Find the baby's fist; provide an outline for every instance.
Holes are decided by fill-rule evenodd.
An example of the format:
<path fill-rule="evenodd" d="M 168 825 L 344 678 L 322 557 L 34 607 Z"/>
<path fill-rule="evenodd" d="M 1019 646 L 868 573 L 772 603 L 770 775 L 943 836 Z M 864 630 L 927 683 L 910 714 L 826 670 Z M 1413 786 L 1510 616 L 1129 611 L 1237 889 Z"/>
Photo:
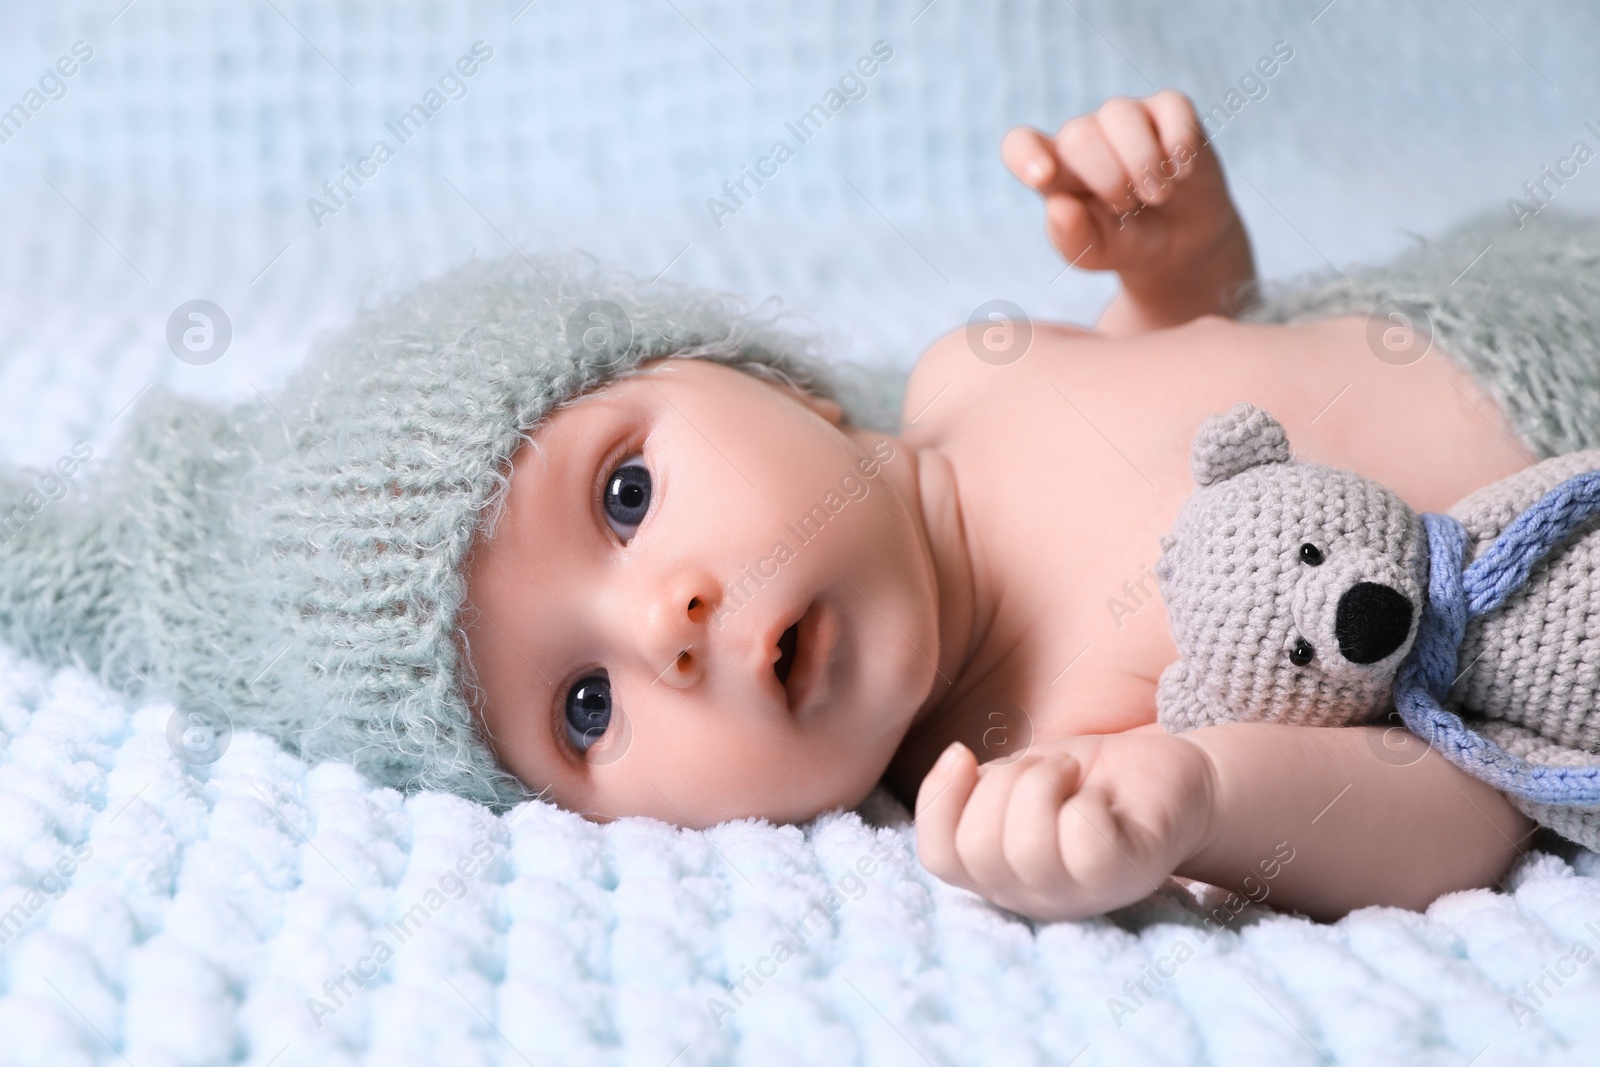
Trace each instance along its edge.
<path fill-rule="evenodd" d="M 1130 904 L 1153 892 L 1200 843 L 1208 827 L 1211 795 L 1209 760 L 1198 746 L 1158 731 L 1139 730 L 1116 735 L 1076 737 L 1039 745 L 1014 763 L 978 765 L 970 749 L 954 744 L 923 780 L 917 800 L 917 847 L 924 866 L 942 880 L 968 889 L 1005 908 L 1043 922 L 1082 918 Z"/>
<path fill-rule="evenodd" d="M 1116 96 L 1097 111 L 1068 121 L 1053 138 L 1025 126 L 1009 131 L 1001 148 L 1007 168 L 1046 198 L 1048 235 L 1065 259 L 1086 269 L 1138 274 L 1181 267 L 1198 259 L 1239 224 L 1218 165 L 1190 100 L 1176 90 L 1164 90 L 1142 100 Z"/>

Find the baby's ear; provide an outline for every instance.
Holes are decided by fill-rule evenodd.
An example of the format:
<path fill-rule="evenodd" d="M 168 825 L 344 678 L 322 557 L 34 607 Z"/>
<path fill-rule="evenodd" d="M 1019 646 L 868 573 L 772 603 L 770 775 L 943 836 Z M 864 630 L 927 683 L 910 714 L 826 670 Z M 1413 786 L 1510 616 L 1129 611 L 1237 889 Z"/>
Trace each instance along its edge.
<path fill-rule="evenodd" d="M 1197 485 L 1208 486 L 1227 479 L 1258 465 L 1289 462 L 1291 454 L 1284 429 L 1269 413 L 1246 402 L 1239 402 L 1225 413 L 1206 418 L 1197 432 L 1191 452 L 1191 472 Z"/>

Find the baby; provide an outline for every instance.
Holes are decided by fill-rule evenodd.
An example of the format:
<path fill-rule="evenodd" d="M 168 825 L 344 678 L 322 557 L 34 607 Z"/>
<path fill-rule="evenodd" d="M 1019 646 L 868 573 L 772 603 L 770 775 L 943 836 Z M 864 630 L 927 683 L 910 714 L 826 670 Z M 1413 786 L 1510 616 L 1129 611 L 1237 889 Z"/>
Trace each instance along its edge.
<path fill-rule="evenodd" d="M 225 755 L 227 723 L 268 733 L 309 759 L 340 758 L 397 789 L 441 788 L 503 808 L 538 794 L 595 819 L 644 814 L 694 828 L 748 816 L 795 822 L 862 801 L 880 781 L 915 810 L 919 854 L 931 872 L 1043 921 L 1088 916 L 1139 900 L 1173 873 L 1245 892 L 1270 868 L 1275 903 L 1324 918 L 1370 903 L 1422 907 L 1445 891 L 1494 884 L 1532 830 L 1504 797 L 1395 731 L 1231 724 L 1171 737 L 1154 727 L 1156 678 L 1176 656 L 1150 568 L 1191 483 L 1188 447 L 1201 420 L 1246 399 L 1274 413 L 1304 457 L 1377 478 L 1418 510 L 1438 510 L 1545 455 L 1600 445 L 1600 343 L 1578 310 L 1595 307 L 1595 227 L 1539 221 L 1486 256 L 1470 229 L 1382 270 L 1261 302 L 1248 241 L 1189 101 L 1168 91 L 1142 101 L 1115 99 L 1050 136 L 1016 129 L 1003 142 L 1006 164 L 1045 198 L 1050 239 L 1070 264 L 1119 273 L 1123 287 L 1095 329 L 1001 320 L 936 342 L 911 373 L 897 425 L 873 415 L 872 397 L 806 341 L 697 288 L 602 277 L 565 258 L 470 264 L 362 315 L 320 346 L 280 392 L 224 410 L 152 389 L 126 416 L 126 431 L 80 492 L 47 500 L 19 475 L 0 476 L 13 508 L 0 548 L 0 636 L 22 650 L 178 701 L 169 738 L 178 757 L 199 768 Z M 1387 344 L 1396 325 L 1370 311 L 1398 298 L 1429 344 Z"/>
<path fill-rule="evenodd" d="M 1288 326 L 1232 322 L 1254 281 L 1250 244 L 1188 100 L 1168 91 L 1142 101 L 1115 99 L 1051 137 L 1019 128 L 1004 140 L 1006 166 L 1044 197 L 1051 241 L 1070 264 L 1118 272 L 1123 286 L 1094 331 L 1043 322 L 998 358 L 965 328 L 925 352 L 909 379 L 897 436 L 849 425 L 837 403 L 700 360 L 665 359 L 554 414 L 515 459 L 503 517 L 470 561 L 468 633 L 482 719 L 504 766 L 563 805 L 600 818 L 640 813 L 695 827 L 752 814 L 792 822 L 859 801 L 881 780 L 915 809 L 919 854 L 931 872 L 1039 920 L 1087 916 L 1140 899 L 1171 873 L 1240 889 L 1285 841 L 1298 858 L 1274 880 L 1274 900 L 1324 918 L 1370 903 L 1422 907 L 1444 891 L 1493 884 L 1516 856 L 1531 826 L 1503 797 L 1430 752 L 1385 759 L 1380 727 L 1340 730 L 1233 724 L 1173 737 L 1154 727 L 1156 678 L 1176 654 L 1149 568 L 1191 482 L 1187 449 L 1200 420 L 1245 398 L 1278 415 L 1304 456 L 1375 477 L 1420 510 L 1442 510 L 1472 490 L 1529 465 L 1533 456 L 1492 396 L 1441 352 L 1402 366 L 1373 353 L 1365 314 Z"/>

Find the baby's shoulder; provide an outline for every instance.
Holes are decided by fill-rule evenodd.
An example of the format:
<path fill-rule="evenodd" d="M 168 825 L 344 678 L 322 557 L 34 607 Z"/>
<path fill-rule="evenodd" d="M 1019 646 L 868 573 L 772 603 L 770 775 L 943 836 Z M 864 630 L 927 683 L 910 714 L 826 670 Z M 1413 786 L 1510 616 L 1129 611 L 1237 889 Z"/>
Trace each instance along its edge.
<path fill-rule="evenodd" d="M 946 333 L 931 344 L 919 358 L 909 375 L 902 404 L 900 423 L 902 430 L 915 426 L 925 433 L 941 425 L 949 413 L 969 398 L 974 382 L 970 363 L 975 362 L 965 342 L 965 328 L 957 328 Z"/>
<path fill-rule="evenodd" d="M 914 425 L 925 432 L 936 430 L 962 411 L 996 399 L 1008 388 L 1027 387 L 1022 381 L 1031 375 L 1005 372 L 1025 359 L 1049 361 L 1062 345 L 1097 336 L 1090 331 L 1061 324 L 1008 319 L 998 313 L 986 320 L 978 320 L 948 331 L 929 346 L 910 373 L 902 406 L 901 429 Z"/>

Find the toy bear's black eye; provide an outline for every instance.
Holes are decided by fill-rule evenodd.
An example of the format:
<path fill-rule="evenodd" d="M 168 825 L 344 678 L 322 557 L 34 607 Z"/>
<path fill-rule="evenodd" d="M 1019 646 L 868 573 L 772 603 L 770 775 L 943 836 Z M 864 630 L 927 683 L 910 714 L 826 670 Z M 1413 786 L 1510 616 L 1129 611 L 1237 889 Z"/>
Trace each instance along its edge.
<path fill-rule="evenodd" d="M 1289 660 L 1296 666 L 1304 666 L 1310 663 L 1314 656 L 1314 648 L 1302 638 L 1298 638 L 1289 653 Z"/>
<path fill-rule="evenodd" d="M 1324 562 L 1324 557 L 1321 551 L 1312 543 L 1303 543 L 1299 549 L 1299 557 L 1301 562 L 1311 566 L 1316 566 Z"/>

